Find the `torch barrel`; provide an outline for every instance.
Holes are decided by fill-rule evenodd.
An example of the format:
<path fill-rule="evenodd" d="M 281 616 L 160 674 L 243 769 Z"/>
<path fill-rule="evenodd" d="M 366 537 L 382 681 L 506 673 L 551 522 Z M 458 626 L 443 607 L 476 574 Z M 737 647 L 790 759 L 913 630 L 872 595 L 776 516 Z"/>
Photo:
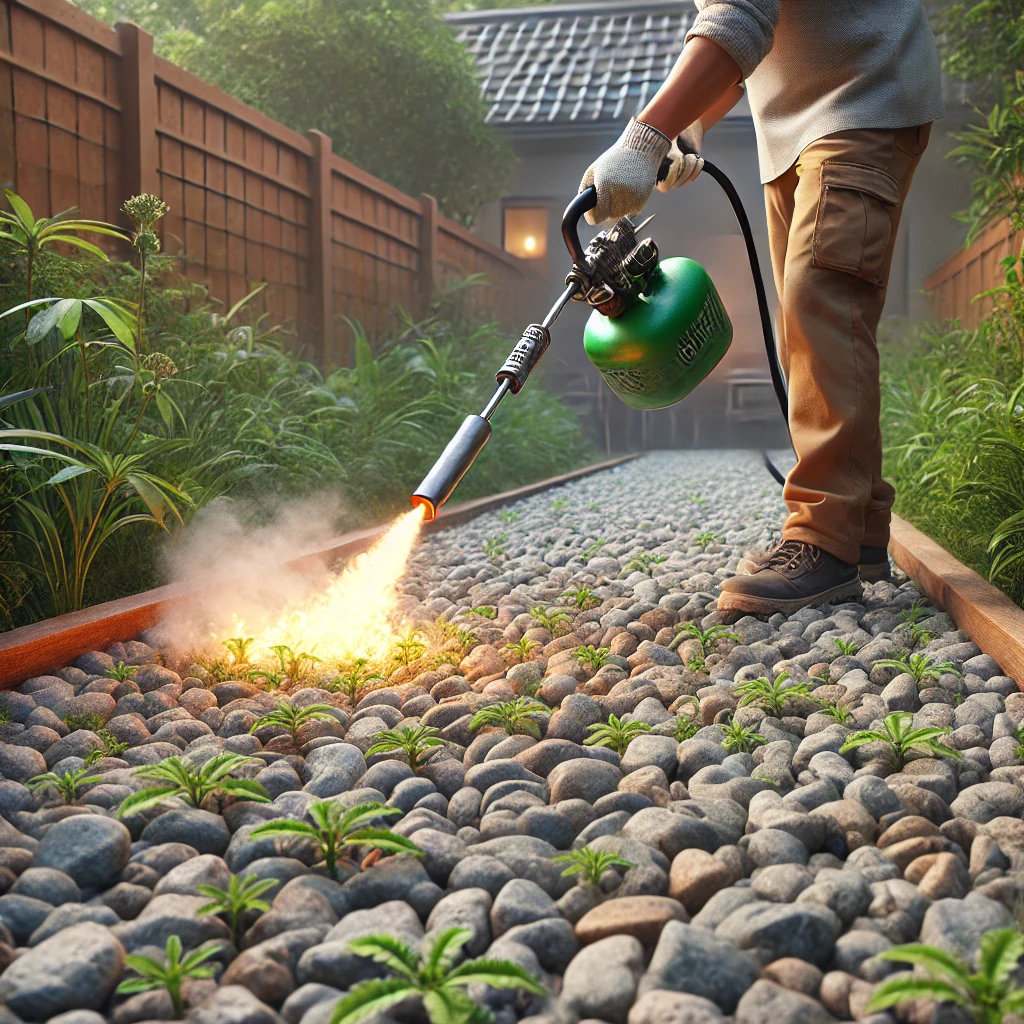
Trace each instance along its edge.
<path fill-rule="evenodd" d="M 429 521 L 435 518 L 440 507 L 447 501 L 490 437 L 491 427 L 487 419 L 479 415 L 468 415 L 461 426 L 411 497 L 412 505 L 424 507 L 424 518 Z"/>

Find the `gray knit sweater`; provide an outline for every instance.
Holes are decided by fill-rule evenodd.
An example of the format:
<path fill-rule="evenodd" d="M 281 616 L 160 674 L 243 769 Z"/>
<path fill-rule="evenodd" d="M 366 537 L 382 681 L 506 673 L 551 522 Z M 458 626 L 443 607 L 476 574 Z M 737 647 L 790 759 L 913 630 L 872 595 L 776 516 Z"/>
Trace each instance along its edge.
<path fill-rule="evenodd" d="M 700 11 L 687 37 L 703 36 L 717 43 L 735 59 L 743 73 L 756 130 L 762 182 L 770 181 L 786 171 L 808 144 L 833 132 L 862 128 L 900 128 L 932 121 L 943 115 L 937 47 L 920 0 L 694 0 Z"/>

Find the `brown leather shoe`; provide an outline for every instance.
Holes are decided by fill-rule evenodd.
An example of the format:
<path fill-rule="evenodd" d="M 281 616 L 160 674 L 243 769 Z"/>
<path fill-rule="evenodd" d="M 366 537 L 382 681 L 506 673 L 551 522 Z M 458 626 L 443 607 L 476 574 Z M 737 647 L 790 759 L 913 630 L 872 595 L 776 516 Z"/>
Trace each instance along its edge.
<path fill-rule="evenodd" d="M 770 615 L 778 612 L 789 613 L 806 606 L 859 598 L 861 591 L 857 565 L 844 562 L 813 544 L 795 540 L 785 540 L 749 575 L 739 575 L 723 581 L 717 607 L 720 612 L 738 611 L 745 614 Z"/>
<path fill-rule="evenodd" d="M 887 549 L 883 547 L 867 547 L 861 546 L 860 551 L 858 568 L 861 581 L 867 583 L 872 583 L 891 579 L 891 569 Z"/>

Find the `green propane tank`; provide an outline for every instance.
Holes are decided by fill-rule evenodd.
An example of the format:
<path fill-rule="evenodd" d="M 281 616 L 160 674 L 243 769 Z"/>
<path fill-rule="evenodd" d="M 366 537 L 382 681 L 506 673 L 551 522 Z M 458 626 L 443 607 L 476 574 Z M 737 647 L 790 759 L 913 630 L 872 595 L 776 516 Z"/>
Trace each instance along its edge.
<path fill-rule="evenodd" d="M 640 410 L 662 409 L 680 402 L 703 381 L 726 354 L 733 338 L 732 324 L 709 275 L 700 264 L 687 258 L 668 258 L 654 271 L 647 289 L 625 312 L 613 320 L 594 309 L 584 332 L 585 352 L 614 393 L 629 407 Z"/>

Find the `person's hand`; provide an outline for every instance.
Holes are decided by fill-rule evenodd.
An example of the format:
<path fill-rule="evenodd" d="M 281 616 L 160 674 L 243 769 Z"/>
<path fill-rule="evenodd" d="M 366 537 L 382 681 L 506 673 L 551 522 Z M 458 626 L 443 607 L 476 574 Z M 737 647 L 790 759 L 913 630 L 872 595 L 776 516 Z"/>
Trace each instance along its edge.
<path fill-rule="evenodd" d="M 665 192 L 690 183 L 699 175 L 705 164 L 701 154 L 704 132 L 702 122 L 698 119 L 681 133 L 671 147 L 667 156 L 668 166 L 667 172 L 657 186 L 660 191 Z"/>
<path fill-rule="evenodd" d="M 592 185 L 597 189 L 597 206 L 585 215 L 587 222 L 593 225 L 638 214 L 644 207 L 656 186 L 659 168 L 672 147 L 672 141 L 659 131 L 633 118 L 618 141 L 589 167 L 581 182 L 579 193 Z"/>

